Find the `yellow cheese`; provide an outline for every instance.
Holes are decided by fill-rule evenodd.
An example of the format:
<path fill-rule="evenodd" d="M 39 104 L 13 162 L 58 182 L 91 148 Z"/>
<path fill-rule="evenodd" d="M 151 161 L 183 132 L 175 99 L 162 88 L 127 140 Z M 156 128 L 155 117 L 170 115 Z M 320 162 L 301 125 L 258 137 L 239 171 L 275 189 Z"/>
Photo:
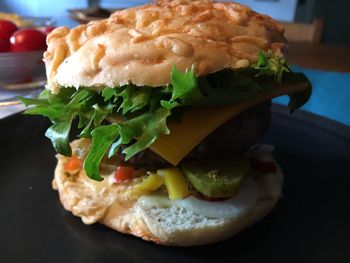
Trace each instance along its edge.
<path fill-rule="evenodd" d="M 227 107 L 212 107 L 208 108 L 200 107 L 194 107 L 184 114 L 181 120 L 181 123 L 175 122 L 169 124 L 170 134 L 166 135 L 164 134 L 159 137 L 154 144 L 150 145 L 151 150 L 158 154 L 173 165 L 177 165 L 183 158 L 207 136 L 213 131 L 225 122 L 247 109 L 251 107 L 275 97 L 304 90 L 306 86 L 300 85 L 289 85 L 278 89 L 278 90 L 263 94 L 260 96 L 248 101 L 240 103 L 236 105 Z"/>

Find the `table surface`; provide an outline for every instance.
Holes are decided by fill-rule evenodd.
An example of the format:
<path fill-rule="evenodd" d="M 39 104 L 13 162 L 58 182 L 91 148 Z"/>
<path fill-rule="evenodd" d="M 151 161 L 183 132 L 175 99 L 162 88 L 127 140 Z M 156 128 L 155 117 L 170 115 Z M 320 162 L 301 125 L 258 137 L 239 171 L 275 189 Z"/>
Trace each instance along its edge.
<path fill-rule="evenodd" d="M 56 193 L 51 188 L 52 173 L 56 164 L 53 147 L 42 134 L 49 124 L 47 120 L 38 116 L 28 116 L 16 115 L 0 122 L 0 144 L 5 151 L 0 152 L 1 163 L 0 184 L 1 213 L 0 220 L 0 262 L 48 262 L 52 263 L 75 262 L 91 263 L 96 262 L 133 262 L 154 263 L 158 262 L 177 263 L 263 262 L 276 263 L 287 262 L 310 263 L 349 262 L 350 211 L 349 207 L 350 193 L 350 178 L 347 173 L 350 169 L 350 135 L 349 128 L 341 127 L 338 123 L 297 110 L 292 116 L 285 107 L 272 107 L 271 127 L 262 142 L 277 145 L 274 154 L 285 174 L 285 182 L 282 197 L 273 212 L 265 219 L 230 239 L 211 246 L 186 248 L 176 248 L 159 246 L 127 235 L 118 234 L 100 225 L 85 226 L 80 220 L 64 210 L 60 204 Z"/>
<path fill-rule="evenodd" d="M 290 43 L 289 64 L 296 65 L 307 68 L 324 70 L 329 71 L 350 72 L 350 46 L 336 46 L 317 44 L 297 42 Z"/>

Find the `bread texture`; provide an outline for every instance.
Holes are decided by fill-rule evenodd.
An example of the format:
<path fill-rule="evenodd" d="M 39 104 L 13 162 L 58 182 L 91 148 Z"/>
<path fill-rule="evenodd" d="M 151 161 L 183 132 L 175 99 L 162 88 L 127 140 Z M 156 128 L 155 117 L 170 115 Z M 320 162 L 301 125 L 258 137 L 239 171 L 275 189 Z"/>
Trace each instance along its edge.
<path fill-rule="evenodd" d="M 214 202 L 201 200 L 191 196 L 183 200 L 169 201 L 166 196 L 135 196 L 129 193 L 133 186 L 140 181 L 135 180 L 129 183 L 117 184 L 112 182 L 107 178 L 101 182 L 97 182 L 88 178 L 83 169 L 74 175 L 66 174 L 64 167 L 69 158 L 59 155 L 52 187 L 58 191 L 60 200 L 66 210 L 70 211 L 76 216 L 80 217 L 85 224 L 90 224 L 99 222 L 119 232 L 136 236 L 162 245 L 181 246 L 191 246 L 208 244 L 220 241 L 228 238 L 266 216 L 274 207 L 280 196 L 283 182 L 283 176 L 279 166 L 276 173 L 260 174 L 253 170 L 236 196 L 228 200 Z M 273 157 L 269 154 L 259 154 L 260 158 L 271 161 Z"/>
<path fill-rule="evenodd" d="M 196 1 L 190 0 L 159 0 L 158 2 L 116 12 L 107 19 L 100 21 L 96 21 L 70 29 L 66 27 L 58 27 L 48 35 L 47 42 L 48 48 L 44 55 L 44 59 L 49 88 L 54 94 L 58 92 L 60 86 L 80 87 L 85 86 L 98 90 L 105 86 L 117 87 L 130 83 L 140 86 L 149 86 L 154 87 L 163 86 L 170 83 L 170 73 L 174 65 L 181 71 L 194 65 L 197 76 L 205 75 L 226 68 L 234 69 L 248 66 L 256 61 L 259 50 L 272 50 L 279 53 L 283 53 L 286 43 L 283 33 L 283 28 L 274 22 L 270 17 L 256 13 L 247 7 L 234 2 L 221 2 L 217 3 L 207 0 Z"/>

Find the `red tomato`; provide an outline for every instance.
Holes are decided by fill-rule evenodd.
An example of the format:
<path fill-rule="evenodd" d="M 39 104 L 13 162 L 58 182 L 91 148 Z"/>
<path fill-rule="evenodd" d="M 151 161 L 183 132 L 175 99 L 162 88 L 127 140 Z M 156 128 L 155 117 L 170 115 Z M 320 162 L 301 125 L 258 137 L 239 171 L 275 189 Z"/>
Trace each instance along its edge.
<path fill-rule="evenodd" d="M 130 167 L 122 166 L 118 166 L 115 172 L 115 182 L 118 183 L 128 181 L 132 179 L 133 179 L 133 177 L 134 169 Z"/>
<path fill-rule="evenodd" d="M 18 28 L 17 27 L 13 22 L 6 20 L 0 20 L 0 35 L 2 39 L 2 37 L 6 37 L 8 40 L 14 32 L 17 31 Z"/>
<path fill-rule="evenodd" d="M 11 21 L 5 20 L 0 20 L 0 52 L 8 52 L 10 49 L 10 38 L 14 31 L 15 32 L 17 30 L 17 26 L 13 23 Z"/>
<path fill-rule="evenodd" d="M 65 165 L 64 167 L 66 171 L 70 171 L 72 172 L 82 169 L 83 164 L 82 160 L 78 159 L 76 156 L 72 156 Z"/>
<path fill-rule="evenodd" d="M 2 38 L 1 33 L 0 36 L 0 52 L 8 52 L 10 48 L 10 43 L 8 39 L 6 39 Z"/>
<path fill-rule="evenodd" d="M 252 157 L 251 159 L 250 157 L 250 163 L 252 167 L 253 168 L 263 173 L 275 173 L 277 172 L 277 168 L 276 164 L 272 161 L 262 161 L 257 158 Z"/>
<path fill-rule="evenodd" d="M 10 39 L 10 51 L 15 52 L 29 51 L 40 50 L 46 50 L 47 46 L 46 45 L 46 34 L 38 30 L 34 29 L 20 29 L 13 34 Z"/>

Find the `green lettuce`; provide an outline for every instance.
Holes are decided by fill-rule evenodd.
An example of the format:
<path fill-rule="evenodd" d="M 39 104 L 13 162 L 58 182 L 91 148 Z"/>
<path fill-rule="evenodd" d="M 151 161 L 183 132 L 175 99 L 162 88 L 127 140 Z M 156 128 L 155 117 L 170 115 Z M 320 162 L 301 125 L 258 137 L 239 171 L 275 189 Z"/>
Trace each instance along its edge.
<path fill-rule="evenodd" d="M 250 67 L 238 70 L 224 70 L 201 77 L 195 77 L 194 67 L 182 73 L 174 66 L 171 75 L 171 84 L 166 86 L 157 88 L 145 87 L 140 87 L 130 84 L 118 88 L 110 87 L 104 87 L 100 93 L 83 87 L 78 90 L 71 87 L 61 88 L 57 95 L 51 94 L 48 90 L 44 90 L 37 99 L 20 98 L 26 106 L 34 105 L 24 113 L 29 114 L 42 115 L 51 119 L 52 125 L 45 134 L 51 141 L 57 152 L 66 156 L 71 156 L 72 152 L 69 143 L 69 138 L 71 127 L 76 118 L 78 121 L 79 137 L 87 137 L 92 138 L 90 150 L 84 162 L 84 168 L 88 176 L 93 179 L 99 181 L 103 179 L 99 173 L 100 162 L 105 154 L 111 157 L 123 147 L 123 152 L 126 161 L 150 146 L 162 134 L 169 134 L 168 121 L 173 121 L 181 110 L 194 106 L 201 106 L 216 107 L 232 105 L 248 100 L 258 95 L 278 89 L 280 85 L 289 83 L 305 85 L 305 90 L 291 95 L 289 105 L 292 111 L 300 107 L 307 101 L 311 94 L 311 84 L 303 74 L 290 72 L 284 59 L 271 53 L 264 53 L 260 52 L 258 62 Z M 117 114 L 122 118 L 121 122 L 111 124 L 105 120 Z"/>

